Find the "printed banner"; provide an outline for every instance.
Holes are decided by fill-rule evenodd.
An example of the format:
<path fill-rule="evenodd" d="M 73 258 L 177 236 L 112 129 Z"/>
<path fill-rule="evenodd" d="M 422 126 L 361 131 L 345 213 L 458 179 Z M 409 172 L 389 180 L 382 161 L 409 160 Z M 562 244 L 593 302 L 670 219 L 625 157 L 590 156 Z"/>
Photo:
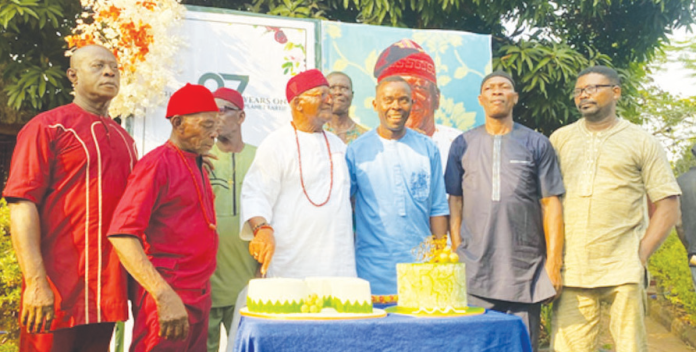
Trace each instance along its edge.
<path fill-rule="evenodd" d="M 491 36 L 464 32 L 437 30 L 421 30 L 323 21 L 322 26 L 322 70 L 327 74 L 332 71 L 343 71 L 353 80 L 354 97 L 350 115 L 357 121 L 371 128 L 378 126 L 379 121 L 372 105 L 375 95 L 376 79 L 373 75 L 374 66 L 381 52 L 390 45 L 402 39 L 411 39 L 420 45 L 433 59 L 436 65 L 437 81 L 441 94 L 439 110 L 435 114 L 436 123 L 464 131 L 484 123 L 483 110 L 477 99 L 482 78 L 491 71 Z"/>
<path fill-rule="evenodd" d="M 203 84 L 212 91 L 220 87 L 236 89 L 242 93 L 245 103 L 246 120 L 243 126 L 243 136 L 246 143 L 258 145 L 265 136 L 283 123 L 291 120 L 290 110 L 286 100 L 285 89 L 287 81 L 296 73 L 316 67 L 316 42 L 318 21 L 309 21 L 276 17 L 247 15 L 237 12 L 197 7 L 190 7 L 179 31 L 183 44 L 177 55 L 177 86 L 167 92 L 167 97 L 187 83 Z M 171 127 L 165 117 L 166 101 L 164 106 L 126 121 L 126 127 L 135 139 L 141 155 L 164 143 L 170 137 Z"/>

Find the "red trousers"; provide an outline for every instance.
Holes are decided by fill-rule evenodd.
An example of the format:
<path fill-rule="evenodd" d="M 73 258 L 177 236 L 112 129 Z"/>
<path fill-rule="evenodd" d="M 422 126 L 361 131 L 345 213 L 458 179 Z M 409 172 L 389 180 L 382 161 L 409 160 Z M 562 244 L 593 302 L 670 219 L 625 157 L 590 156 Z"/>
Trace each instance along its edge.
<path fill-rule="evenodd" d="M 114 328 L 115 323 L 97 323 L 99 324 L 78 325 L 77 327 L 55 330 L 50 333 L 30 334 L 23 328 L 20 334 L 20 342 L 19 351 L 25 352 L 108 352 L 110 343 Z"/>
<path fill-rule="evenodd" d="M 131 292 L 133 307 L 134 326 L 133 331 L 133 338 L 130 348 L 130 352 L 160 351 L 174 352 L 178 351 L 185 352 L 207 352 L 207 339 L 209 315 L 212 303 L 209 284 L 206 289 L 190 290 L 183 290 L 175 289 L 181 298 L 187 311 L 189 320 L 189 333 L 185 340 L 168 340 L 159 336 L 159 319 L 155 300 L 138 284 Z"/>

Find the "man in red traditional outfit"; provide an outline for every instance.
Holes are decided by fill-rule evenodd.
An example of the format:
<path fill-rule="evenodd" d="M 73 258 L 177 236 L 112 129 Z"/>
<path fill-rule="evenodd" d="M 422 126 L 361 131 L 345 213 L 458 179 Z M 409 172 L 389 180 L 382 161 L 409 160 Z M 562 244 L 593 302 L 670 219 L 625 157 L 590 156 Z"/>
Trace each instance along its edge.
<path fill-rule="evenodd" d="M 131 351 L 205 351 L 209 316 L 211 306 L 210 279 L 216 267 L 216 256 L 218 245 L 212 189 L 207 175 L 202 168 L 202 158 L 214 145 L 218 128 L 218 108 L 211 92 L 203 86 L 187 84 L 171 96 L 166 115 L 173 127 L 169 141 L 147 154 L 139 161 L 131 174 L 124 194 L 116 209 L 108 233 L 109 238 L 124 266 L 133 278 L 129 292 L 133 307 L 134 327 Z"/>
<path fill-rule="evenodd" d="M 126 186 L 127 178 L 137 159 L 133 138 L 107 115 L 109 104 L 119 91 L 119 69 L 115 56 L 104 47 L 92 45 L 74 51 L 67 74 L 75 90 L 75 99 L 72 103 L 41 114 L 32 119 L 19 133 L 8 180 L 3 194 L 10 206 L 12 239 L 23 274 L 24 281 L 20 314 L 22 329 L 20 336 L 20 351 L 107 351 L 115 323 L 128 319 L 126 276 L 111 245 L 104 237 L 115 207 Z"/>

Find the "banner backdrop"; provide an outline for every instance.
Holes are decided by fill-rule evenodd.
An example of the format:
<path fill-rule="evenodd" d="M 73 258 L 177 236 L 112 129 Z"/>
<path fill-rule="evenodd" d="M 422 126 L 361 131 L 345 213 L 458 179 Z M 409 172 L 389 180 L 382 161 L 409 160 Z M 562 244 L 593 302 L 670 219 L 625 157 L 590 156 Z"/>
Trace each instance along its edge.
<path fill-rule="evenodd" d="M 323 21 L 322 26 L 322 70 L 327 74 L 332 71 L 343 71 L 353 80 L 354 96 L 351 115 L 357 121 L 371 128 L 378 126 L 379 121 L 372 107 L 377 80 L 373 76 L 374 66 L 381 52 L 390 45 L 402 39 L 411 39 L 420 45 L 433 59 L 436 65 L 438 87 L 441 91 L 440 107 L 435 115 L 436 123 L 465 131 L 484 122 L 483 110 L 477 100 L 482 78 L 491 71 L 491 36 L 464 32 L 437 30 L 421 30 Z"/>
<path fill-rule="evenodd" d="M 281 123 L 290 121 L 291 117 L 285 94 L 286 82 L 296 73 L 316 67 L 316 41 L 318 29 L 318 21 L 290 19 L 280 17 L 258 16 L 223 10 L 198 7 L 189 7 L 178 34 L 184 43 L 176 57 L 179 71 L 177 75 L 178 84 L 167 92 L 167 97 L 186 83 L 203 84 L 212 91 L 223 86 L 241 91 L 245 101 L 246 120 L 243 126 L 244 141 L 257 146 L 268 133 L 279 127 Z M 166 102 L 164 106 L 147 112 L 145 116 L 137 116 L 126 121 L 126 127 L 135 139 L 141 155 L 164 143 L 171 133 L 171 126 L 165 118 Z"/>
<path fill-rule="evenodd" d="M 186 83 L 202 84 L 213 91 L 222 86 L 239 90 L 244 98 L 247 118 L 243 126 L 244 141 L 255 146 L 269 133 L 292 119 L 285 96 L 285 85 L 292 75 L 310 68 L 320 67 L 326 75 L 332 71 L 342 71 L 352 78 L 355 92 L 351 114 L 359 122 L 373 129 L 379 122 L 372 108 L 375 91 L 376 80 L 373 76 L 374 65 L 381 51 L 398 40 L 409 38 L 420 44 L 436 63 L 438 86 L 441 91 L 440 107 L 435 116 L 436 123 L 465 131 L 484 122 L 483 111 L 477 100 L 481 78 L 491 70 L 490 36 L 463 32 L 434 30 L 419 30 L 311 20 L 294 19 L 203 7 L 188 6 L 186 16 L 177 33 L 184 43 L 177 54 L 177 83 L 166 92 L 167 97 Z M 134 136 L 141 156 L 163 143 L 169 138 L 171 130 L 170 123 L 165 119 L 166 101 L 161 107 L 148 111 L 145 116 L 135 116 L 126 120 L 126 128 Z"/>

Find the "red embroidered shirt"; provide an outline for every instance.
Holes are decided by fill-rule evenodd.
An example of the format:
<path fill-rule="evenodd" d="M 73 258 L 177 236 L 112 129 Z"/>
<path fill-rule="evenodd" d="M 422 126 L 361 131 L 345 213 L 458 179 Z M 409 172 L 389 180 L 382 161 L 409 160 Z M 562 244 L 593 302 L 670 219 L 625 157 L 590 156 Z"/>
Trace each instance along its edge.
<path fill-rule="evenodd" d="M 110 235 L 131 235 L 140 239 L 147 255 L 160 274 L 175 289 L 205 289 L 215 269 L 218 240 L 217 232 L 209 226 L 208 220 L 214 222 L 215 216 L 212 189 L 207 175 L 198 165 L 197 155 L 183 151 L 179 154 L 175 146 L 168 142 L 144 156 L 137 164 L 129 178 L 127 189 L 118 205 L 108 233 Z M 200 199 L 196 188 L 196 184 L 200 193 Z"/>
<path fill-rule="evenodd" d="M 6 187 L 3 192 L 3 197 L 29 200 L 37 205 L 41 223 L 41 250 L 47 275 L 54 292 L 56 317 L 52 325 L 52 330 L 92 323 L 122 321 L 128 319 L 126 281 L 125 272 L 105 235 L 115 207 L 125 188 L 127 177 L 138 159 L 134 141 L 123 128 L 109 118 L 88 113 L 75 104 L 69 104 L 36 116 L 19 132 Z"/>

